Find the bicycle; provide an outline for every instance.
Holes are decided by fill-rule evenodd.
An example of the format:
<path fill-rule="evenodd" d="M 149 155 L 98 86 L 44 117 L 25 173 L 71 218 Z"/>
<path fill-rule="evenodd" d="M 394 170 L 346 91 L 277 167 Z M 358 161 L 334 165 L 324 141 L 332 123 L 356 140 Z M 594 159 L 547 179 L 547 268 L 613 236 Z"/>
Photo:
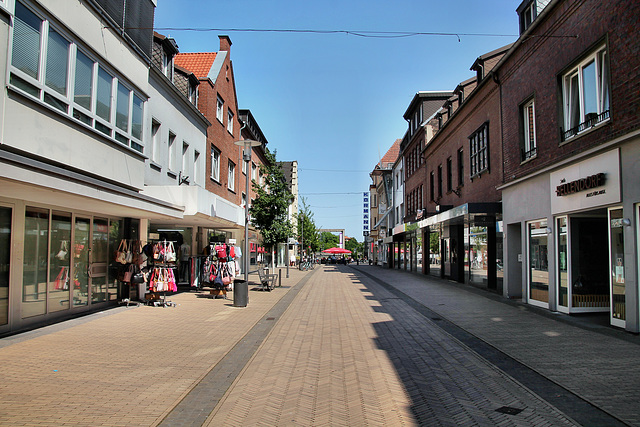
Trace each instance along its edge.
<path fill-rule="evenodd" d="M 303 271 L 312 270 L 314 269 L 314 265 L 313 262 L 306 260 L 308 261 L 304 261 L 300 262 L 299 266 L 299 270 Z"/>

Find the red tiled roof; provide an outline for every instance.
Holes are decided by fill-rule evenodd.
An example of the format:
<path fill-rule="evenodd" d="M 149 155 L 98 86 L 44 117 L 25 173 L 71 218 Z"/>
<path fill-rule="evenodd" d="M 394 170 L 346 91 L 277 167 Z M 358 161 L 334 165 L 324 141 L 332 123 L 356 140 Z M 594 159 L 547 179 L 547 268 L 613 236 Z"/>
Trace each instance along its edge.
<path fill-rule="evenodd" d="M 195 74 L 199 78 L 204 78 L 208 75 L 216 56 L 216 52 L 208 52 L 204 53 L 180 53 L 175 56 L 174 64 L 178 66 L 186 69 Z"/>
<path fill-rule="evenodd" d="M 393 164 L 398 158 L 400 151 L 400 147 L 401 139 L 397 139 L 390 148 L 380 161 L 379 164 L 382 167 L 386 167 L 387 164 Z"/>

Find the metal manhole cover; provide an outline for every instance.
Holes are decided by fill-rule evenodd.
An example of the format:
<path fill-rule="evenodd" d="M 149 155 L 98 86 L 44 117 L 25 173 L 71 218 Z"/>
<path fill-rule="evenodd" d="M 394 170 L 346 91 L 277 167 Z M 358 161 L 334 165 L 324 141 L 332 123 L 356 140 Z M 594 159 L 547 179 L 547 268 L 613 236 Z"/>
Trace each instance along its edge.
<path fill-rule="evenodd" d="M 516 408 L 512 407 L 504 406 L 502 407 L 497 409 L 494 411 L 510 415 L 516 415 L 523 411 L 523 409 Z"/>

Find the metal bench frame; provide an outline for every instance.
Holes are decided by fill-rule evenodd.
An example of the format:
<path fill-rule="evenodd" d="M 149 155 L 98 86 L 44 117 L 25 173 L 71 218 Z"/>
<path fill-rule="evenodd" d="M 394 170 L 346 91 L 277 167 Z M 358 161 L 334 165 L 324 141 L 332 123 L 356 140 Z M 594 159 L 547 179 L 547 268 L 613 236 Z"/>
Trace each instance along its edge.
<path fill-rule="evenodd" d="M 278 276 L 277 274 L 270 274 L 266 272 L 262 269 L 258 269 L 258 273 L 261 287 L 261 290 L 266 290 L 270 291 L 275 288 L 275 283 Z"/>

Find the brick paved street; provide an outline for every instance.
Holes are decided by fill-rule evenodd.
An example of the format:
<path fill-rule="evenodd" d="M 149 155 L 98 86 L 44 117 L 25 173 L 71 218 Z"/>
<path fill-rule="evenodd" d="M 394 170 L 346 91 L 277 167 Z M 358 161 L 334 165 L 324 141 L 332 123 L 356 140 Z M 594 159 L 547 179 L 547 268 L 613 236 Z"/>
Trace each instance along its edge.
<path fill-rule="evenodd" d="M 346 426 L 385 425 L 624 425 L 609 414 L 631 425 L 640 425 L 635 399 L 639 390 L 638 337 L 606 328 L 600 331 L 552 318 L 478 290 L 413 274 L 367 266 L 331 266 L 304 272 L 291 269 L 290 278 L 272 292 L 250 291 L 248 308 L 234 308 L 231 300 L 212 300 L 192 292 L 174 295 L 175 308 L 123 307 L 1 340 L 0 425 L 150 426 L 155 425 L 342 425 Z M 546 376 L 574 393 L 558 388 Z"/>

